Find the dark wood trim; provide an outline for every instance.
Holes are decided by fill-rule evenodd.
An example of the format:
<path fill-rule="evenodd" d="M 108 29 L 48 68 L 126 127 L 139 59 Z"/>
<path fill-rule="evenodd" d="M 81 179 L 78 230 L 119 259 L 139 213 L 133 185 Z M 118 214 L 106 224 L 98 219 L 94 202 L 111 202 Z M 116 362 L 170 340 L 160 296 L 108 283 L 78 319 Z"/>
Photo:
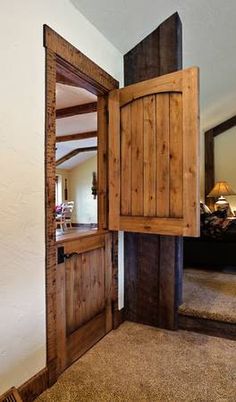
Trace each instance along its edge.
<path fill-rule="evenodd" d="M 229 323 L 206 319 L 196 317 L 192 317 L 180 314 L 179 313 L 178 321 L 178 325 L 179 329 L 187 330 L 201 333 L 213 336 L 235 340 L 236 340 L 236 324 Z"/>
<path fill-rule="evenodd" d="M 133 233 L 125 233 L 125 319 L 170 329 L 177 329 L 177 311 L 179 300 L 181 300 L 183 263 L 182 262 L 182 238 L 178 237 L 153 235 Z M 173 72 L 182 68 L 182 24 L 179 16 L 176 12 L 124 56 L 124 83 L 128 85 Z"/>
<path fill-rule="evenodd" d="M 109 91 L 119 87 L 119 83 L 102 69 L 50 28 L 44 25 L 44 45 L 46 49 L 46 111 L 45 134 L 45 214 L 46 258 L 46 307 L 47 329 L 47 358 L 48 380 L 48 386 L 50 386 L 57 380 L 58 376 L 57 338 L 56 333 L 57 322 L 56 315 L 56 265 L 57 261 L 56 257 L 55 220 L 54 214 L 55 202 L 55 185 L 56 167 L 55 154 L 56 132 L 56 84 L 57 70 L 65 77 L 68 77 L 73 85 L 85 88 L 98 96 L 103 96 L 107 97 Z M 104 183 L 102 189 L 98 188 L 98 199 L 102 197 L 104 193 L 107 194 L 107 187 L 104 191 Z M 103 167 L 107 162 L 107 157 L 105 154 L 104 160 Z"/>
<path fill-rule="evenodd" d="M 71 134 L 59 136 L 56 137 L 56 141 L 57 143 L 71 141 L 86 139 L 91 138 L 96 138 L 97 136 L 97 131 L 90 131 L 92 132 L 87 132 L 81 133 Z"/>
<path fill-rule="evenodd" d="M 219 135 L 223 133 L 236 125 L 236 115 L 232 117 L 212 128 L 208 130 L 204 133 L 205 135 L 205 202 L 212 210 L 214 207 L 215 199 L 206 197 L 212 189 L 215 183 L 215 167 L 214 144 L 214 138 Z"/>
<path fill-rule="evenodd" d="M 92 113 L 97 111 L 97 102 L 91 102 L 85 104 L 67 107 L 66 108 L 58 109 L 56 111 L 56 119 L 58 119 L 70 117 L 78 115 Z"/>
<path fill-rule="evenodd" d="M 121 310 L 118 310 L 118 309 L 113 312 L 113 327 L 114 331 L 116 329 L 124 322 L 125 318 L 125 312 L 123 307 Z"/>
<path fill-rule="evenodd" d="M 31 402 L 35 400 L 39 395 L 47 389 L 49 384 L 48 381 L 48 370 L 49 369 L 45 368 L 39 372 L 18 388 L 19 393 L 23 400 L 23 402 Z"/>
<path fill-rule="evenodd" d="M 236 126 L 236 115 L 235 115 L 221 123 L 207 131 L 206 132 L 207 134 L 210 130 L 211 131 L 213 132 L 213 136 L 215 137 L 220 134 L 230 129 L 235 126 Z"/>
<path fill-rule="evenodd" d="M 79 148 L 73 150 L 56 161 L 56 166 L 58 166 L 68 160 L 80 153 L 90 152 L 93 151 L 97 151 L 97 146 L 93 147 L 89 147 Z"/>

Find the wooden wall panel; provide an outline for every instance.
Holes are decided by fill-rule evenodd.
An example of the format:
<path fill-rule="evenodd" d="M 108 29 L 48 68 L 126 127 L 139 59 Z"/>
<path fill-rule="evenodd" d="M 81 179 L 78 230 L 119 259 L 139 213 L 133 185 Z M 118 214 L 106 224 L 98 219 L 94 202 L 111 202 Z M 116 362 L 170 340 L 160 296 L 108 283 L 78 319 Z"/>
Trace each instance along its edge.
<path fill-rule="evenodd" d="M 131 206 L 132 215 L 136 216 L 143 215 L 144 206 L 143 201 L 143 191 L 144 191 L 142 178 L 143 178 L 143 99 L 139 99 L 131 103 L 131 123 L 132 129 L 131 150 L 132 166 L 131 199 L 132 199 Z"/>
<path fill-rule="evenodd" d="M 174 247 L 175 251 L 176 260 L 173 260 L 173 253 L 167 255 L 165 261 L 162 258 L 161 267 L 159 264 L 161 255 L 166 252 L 165 242 L 169 246 L 169 240 L 174 238 L 169 236 L 162 236 L 162 241 L 160 245 L 160 235 L 147 235 L 132 233 L 125 233 L 125 318 L 140 322 L 140 317 L 144 316 L 146 323 L 167 328 L 176 328 L 177 310 L 171 298 L 173 295 L 173 291 L 169 297 L 159 299 L 160 283 L 165 280 L 168 286 L 175 286 L 174 298 L 178 302 L 181 292 L 181 285 L 176 279 L 181 277 L 182 267 L 181 261 L 182 249 L 182 238 L 177 237 L 170 247 Z M 152 78 L 178 70 L 182 68 L 182 25 L 177 12 L 165 21 L 155 30 L 124 56 L 124 79 L 125 85 L 129 85 L 138 82 Z M 168 166 L 167 158 L 168 150 L 166 149 L 167 143 L 163 133 L 168 134 L 168 128 L 163 128 L 162 132 L 163 140 L 163 149 L 162 156 L 163 175 Z M 140 275 L 143 279 L 142 288 L 144 292 L 141 296 L 138 290 Z M 168 183 L 165 183 L 166 187 L 157 182 L 158 190 L 165 192 L 168 187 Z M 138 256 L 138 248 L 142 245 L 142 257 L 141 261 Z M 153 254 L 157 255 L 159 251 L 159 257 L 153 258 Z M 164 216 L 166 211 L 163 206 L 162 212 Z M 151 253 L 148 245 L 152 244 L 152 248 Z M 160 207 L 157 201 L 157 207 L 161 213 Z M 163 274 L 159 277 L 160 269 Z M 160 135 L 160 128 L 156 127 Z M 148 241 L 144 241 L 144 237 L 148 239 Z M 178 258 L 179 263 L 175 264 Z M 166 98 L 164 102 L 168 102 Z M 168 206 L 168 202 L 164 205 Z M 167 269 L 171 266 L 171 270 Z"/>
<path fill-rule="evenodd" d="M 169 212 L 171 217 L 179 218 L 183 217 L 183 154 L 183 130 L 182 123 L 183 125 L 182 110 L 182 94 L 170 94 L 170 121 L 169 144 L 169 156 L 170 170 L 169 174 L 170 178 L 169 187 L 170 191 L 169 198 L 169 208 L 170 208 Z"/>
<path fill-rule="evenodd" d="M 131 191 L 132 171 L 131 148 L 132 139 L 131 132 L 131 108 L 130 103 L 121 109 L 121 156 L 122 154 L 121 163 L 121 211 L 122 215 L 131 215 Z"/>
<path fill-rule="evenodd" d="M 144 199 L 144 216 L 156 216 L 156 184 L 157 178 L 156 161 L 157 157 L 156 152 L 156 122 L 155 115 L 156 111 L 155 104 L 155 95 L 154 95 L 143 98 L 144 120 L 144 162 L 144 189 L 143 193 Z"/>
<path fill-rule="evenodd" d="M 72 333 L 93 317 L 105 309 L 105 284 L 104 280 L 105 276 L 104 263 L 104 248 L 100 248 L 95 250 L 87 252 L 71 258 L 70 260 L 66 261 L 66 311 L 67 335 Z"/>
<path fill-rule="evenodd" d="M 159 156 L 157 159 L 157 170 L 158 174 L 157 187 L 156 207 L 157 215 L 161 217 L 168 217 L 169 215 L 169 153 L 169 93 L 165 94 L 161 94 L 156 96 L 156 118 L 157 140 L 157 155 Z"/>

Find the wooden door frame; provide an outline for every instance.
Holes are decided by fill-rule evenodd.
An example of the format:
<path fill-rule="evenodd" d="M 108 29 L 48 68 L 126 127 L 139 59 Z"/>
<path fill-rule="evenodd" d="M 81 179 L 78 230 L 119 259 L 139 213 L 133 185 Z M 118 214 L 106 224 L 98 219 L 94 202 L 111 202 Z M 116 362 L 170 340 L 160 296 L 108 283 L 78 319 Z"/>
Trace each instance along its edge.
<path fill-rule="evenodd" d="M 98 230 L 102 230 L 107 229 L 107 212 L 106 214 L 108 193 L 107 184 L 107 151 L 108 131 L 106 127 L 107 120 L 106 107 L 106 96 L 108 92 L 119 87 L 119 83 L 106 72 L 49 27 L 44 24 L 44 46 L 46 49 L 46 75 L 45 77 L 46 89 L 45 151 L 45 227 L 46 249 L 46 316 L 47 362 L 49 385 L 52 385 L 57 379 L 57 349 L 56 344 L 57 340 L 56 335 L 56 266 L 57 264 L 55 230 L 55 216 L 54 212 L 55 204 L 55 181 L 56 165 L 55 154 L 56 132 L 56 77 L 58 68 L 68 73 L 68 78 L 72 83 L 81 81 L 81 85 L 86 84 L 85 88 L 98 95 L 98 114 L 100 109 L 101 117 L 100 115 L 101 127 L 97 129 L 101 134 L 102 138 L 99 139 L 101 143 L 98 147 L 98 172 L 103 171 L 102 177 L 98 177 L 98 200 L 99 204 L 98 209 L 98 214 L 100 217 Z M 118 299 L 117 288 L 117 265 L 113 263 L 113 300 Z"/>
<path fill-rule="evenodd" d="M 207 196 L 212 189 L 215 183 L 215 160 L 214 145 L 214 141 L 215 137 L 236 126 L 236 114 L 230 118 L 208 130 L 204 132 L 205 142 L 205 202 L 210 208 L 214 209 L 215 199 L 211 197 L 207 199 Z"/>

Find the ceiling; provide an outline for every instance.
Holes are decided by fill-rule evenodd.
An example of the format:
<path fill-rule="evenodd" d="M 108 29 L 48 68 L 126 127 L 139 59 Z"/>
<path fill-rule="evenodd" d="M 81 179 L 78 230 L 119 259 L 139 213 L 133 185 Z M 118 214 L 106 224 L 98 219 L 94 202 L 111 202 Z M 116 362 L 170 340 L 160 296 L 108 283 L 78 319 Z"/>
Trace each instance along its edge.
<path fill-rule="evenodd" d="M 83 132 L 96 131 L 97 129 L 97 112 L 75 115 L 70 117 L 62 118 L 56 120 L 56 136 L 59 136 Z M 56 83 L 56 110 L 60 109 L 97 101 L 97 96 L 82 88 Z M 97 138 L 86 139 L 73 141 L 60 142 L 56 144 L 56 161 L 73 150 L 79 148 L 97 146 Z M 96 151 L 80 153 L 57 166 L 60 169 L 73 169 L 73 168 L 96 155 Z"/>
<path fill-rule="evenodd" d="M 236 0 L 230 0 L 142 0 L 100 0 L 96 3 L 92 0 L 71 0 L 83 15 L 116 47 L 124 54 L 134 46 L 174 12 L 178 11 L 183 24 L 183 55 L 185 67 L 196 65 L 200 67 L 201 85 L 201 113 L 202 127 L 206 129 L 235 114 L 236 110 L 236 81 L 235 77 L 236 63 L 236 37 L 235 33 L 236 9 Z"/>

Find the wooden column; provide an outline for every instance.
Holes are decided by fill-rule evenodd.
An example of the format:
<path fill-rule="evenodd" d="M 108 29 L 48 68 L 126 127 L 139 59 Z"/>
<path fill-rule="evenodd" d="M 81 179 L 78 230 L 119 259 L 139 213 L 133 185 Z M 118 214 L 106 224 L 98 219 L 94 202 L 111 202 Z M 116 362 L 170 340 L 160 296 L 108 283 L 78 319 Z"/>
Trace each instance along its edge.
<path fill-rule="evenodd" d="M 183 267 L 182 254 L 183 243 L 182 238 L 173 236 L 165 236 L 131 233 L 125 233 L 125 319 L 174 330 L 177 326 L 177 310 L 182 297 L 182 271 Z M 178 70 L 182 68 L 182 24 L 177 12 L 165 21 L 155 30 L 124 56 L 124 79 L 125 85 L 136 83 Z"/>

